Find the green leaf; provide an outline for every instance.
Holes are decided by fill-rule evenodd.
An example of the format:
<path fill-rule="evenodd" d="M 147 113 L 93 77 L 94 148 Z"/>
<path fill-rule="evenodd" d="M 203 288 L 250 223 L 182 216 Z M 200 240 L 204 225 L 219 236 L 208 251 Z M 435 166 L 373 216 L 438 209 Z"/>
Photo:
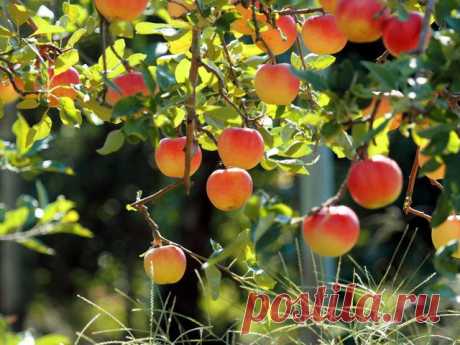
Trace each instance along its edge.
<path fill-rule="evenodd" d="M 457 252 L 460 241 L 458 240 L 453 240 L 446 245 L 438 249 L 434 258 L 434 266 L 437 271 L 442 274 L 452 279 L 454 279 L 460 272 L 460 260 L 452 257 L 453 254 Z"/>
<path fill-rule="evenodd" d="M 107 122 L 111 120 L 112 114 L 112 109 L 111 109 L 100 104 L 100 103 L 93 99 L 92 99 L 85 103 L 84 102 L 84 107 L 93 112 L 96 116 L 102 120 Z"/>
<path fill-rule="evenodd" d="M 69 211 L 74 208 L 74 202 L 67 199 L 63 197 L 59 197 L 57 200 L 51 203 L 43 210 L 44 212 L 39 221 L 38 224 L 45 224 L 49 222 L 59 220 Z"/>
<path fill-rule="evenodd" d="M 19 154 L 22 155 L 28 151 L 34 142 L 34 138 L 36 131 L 29 126 L 27 122 L 22 115 L 18 115 L 18 119 L 14 123 L 12 127 L 12 131 L 16 136 L 16 144 Z"/>
<path fill-rule="evenodd" d="M 268 274 L 262 269 L 259 269 L 254 272 L 254 279 L 259 288 L 269 290 L 273 289 L 276 285 L 277 282 Z"/>
<path fill-rule="evenodd" d="M 251 243 L 250 238 L 250 230 L 246 229 L 238 234 L 235 240 L 226 247 L 223 250 L 213 254 L 207 261 L 206 266 L 213 265 L 222 261 L 231 256 L 237 256 L 241 255 L 244 251 L 246 246 Z"/>
<path fill-rule="evenodd" d="M 68 70 L 70 68 L 75 65 L 79 62 L 79 54 L 77 49 L 70 49 L 59 55 L 57 59 L 56 58 L 55 72 L 54 70 L 55 75 L 57 75 Z"/>
<path fill-rule="evenodd" d="M 48 193 L 47 192 L 45 187 L 41 181 L 40 180 L 36 180 L 35 185 L 37 192 L 37 196 L 39 203 L 40 208 L 45 208 L 49 203 Z"/>
<path fill-rule="evenodd" d="M 438 199 L 437 204 L 432 216 L 431 225 L 432 227 L 436 227 L 442 224 L 448 217 L 452 211 L 452 204 L 448 194 L 445 190 Z"/>
<path fill-rule="evenodd" d="M 73 48 L 81 39 L 87 32 L 88 31 L 84 28 L 80 28 L 74 32 L 73 33 L 67 42 L 66 47 L 67 48 Z"/>
<path fill-rule="evenodd" d="M 71 98 L 67 97 L 60 97 L 60 111 L 59 115 L 61 120 L 64 125 L 74 126 L 79 127 L 82 123 L 82 119 L 81 112 L 75 106 L 74 102 Z"/>
<path fill-rule="evenodd" d="M 328 89 L 328 83 L 326 79 L 321 75 L 319 73 L 308 70 L 300 70 L 293 68 L 292 69 L 293 73 L 299 78 L 302 80 L 309 82 L 315 90 L 319 91 L 323 91 Z"/>
<path fill-rule="evenodd" d="M 399 80 L 400 75 L 397 69 L 390 68 L 386 64 L 382 64 L 367 62 L 365 61 L 361 63 L 369 70 L 371 74 L 375 79 L 381 83 L 382 87 L 382 91 L 398 90 L 400 81 Z"/>
<path fill-rule="evenodd" d="M 53 229 L 53 233 L 63 233 L 72 234 L 76 236 L 88 238 L 92 238 L 93 237 L 93 233 L 88 229 L 84 227 L 77 223 L 61 223 L 56 225 Z"/>
<path fill-rule="evenodd" d="M 15 23 L 16 25 L 20 26 L 26 22 L 30 17 L 30 14 L 27 8 L 23 5 L 19 3 L 11 2 L 6 6 L 11 17 Z"/>
<path fill-rule="evenodd" d="M 330 55 L 319 55 L 311 53 L 310 54 L 305 55 L 304 60 L 306 64 L 309 69 L 318 70 L 322 70 L 327 68 L 334 63 L 336 59 L 334 56 Z"/>
<path fill-rule="evenodd" d="M 140 112 L 144 107 L 143 103 L 138 97 L 134 96 L 128 96 L 130 97 L 125 97 L 118 101 L 113 108 L 112 113 L 112 119 L 116 119 L 120 117 L 128 116 L 128 117 Z"/>
<path fill-rule="evenodd" d="M 102 155 L 107 155 L 114 152 L 118 151 L 123 145 L 124 143 L 125 137 L 122 130 L 121 129 L 117 129 L 110 132 L 107 136 L 104 144 L 101 148 L 97 150 L 98 153 Z"/>
<path fill-rule="evenodd" d="M 222 277 L 222 275 L 219 269 L 214 265 L 206 265 L 204 269 L 206 277 L 211 294 L 211 296 L 213 300 L 217 300 L 219 297 L 220 288 Z"/>
<path fill-rule="evenodd" d="M 0 225 L 0 235 L 4 235 L 18 230 L 25 224 L 28 219 L 29 215 L 29 209 L 25 207 L 22 207 L 17 209 L 5 212 L 4 221 Z"/>
<path fill-rule="evenodd" d="M 23 239 L 16 241 L 16 242 L 29 249 L 37 252 L 41 254 L 50 255 L 55 255 L 55 251 L 51 248 L 45 245 L 36 239 L 30 238 L 27 239 Z"/>
<path fill-rule="evenodd" d="M 44 35 L 55 34 L 64 33 L 65 29 L 61 26 L 55 25 L 49 23 L 44 19 L 37 16 L 33 17 L 34 24 L 36 25 L 37 29 L 34 33 L 33 35 Z"/>

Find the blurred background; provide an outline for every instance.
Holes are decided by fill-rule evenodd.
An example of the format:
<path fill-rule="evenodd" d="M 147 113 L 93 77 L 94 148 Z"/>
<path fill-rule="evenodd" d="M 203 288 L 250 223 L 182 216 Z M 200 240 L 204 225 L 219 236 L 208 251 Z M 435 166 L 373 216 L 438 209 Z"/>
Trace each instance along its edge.
<path fill-rule="evenodd" d="M 61 333 L 72 337 L 97 313 L 96 309 L 76 296 L 81 295 L 114 314 L 128 326 L 137 329 L 146 329 L 149 314 L 132 308 L 148 309 L 151 303 L 150 294 L 151 284 L 144 274 L 141 254 L 150 246 L 151 233 L 140 215 L 126 210 L 126 204 L 135 200 L 137 190 L 143 190 L 145 196 L 172 182 L 159 173 L 153 162 L 153 146 L 148 143 L 131 143 L 113 155 L 101 156 L 95 151 L 103 145 L 107 134 L 113 128 L 84 124 L 81 129 L 56 128 L 54 141 L 45 155 L 47 159 L 56 159 L 73 167 L 76 175 L 42 174 L 38 178 L 46 188 L 51 201 L 61 194 L 76 202 L 81 224 L 94 231 L 94 239 L 87 239 L 64 235 L 49 236 L 42 240 L 57 251 L 55 256 L 39 255 L 13 243 L 0 242 L 0 315 L 8 316 L 14 331 L 31 329 L 38 334 Z M 409 235 L 402 241 L 402 249 L 410 248 L 407 255 L 402 251 L 396 256 L 395 267 L 403 261 L 400 276 L 408 277 L 417 270 L 409 285 L 414 287 L 434 271 L 430 257 L 433 251 L 429 226 L 424 219 L 402 216 L 403 198 L 402 194 L 397 203 L 389 208 L 370 212 L 359 207 L 347 196 L 343 202 L 356 210 L 362 222 L 361 239 L 351 254 L 360 265 L 365 266 L 377 282 L 382 276 L 407 226 Z M 217 153 L 206 151 L 201 169 L 194 176 L 194 186 L 188 198 L 181 188 L 167 195 L 150 209 L 165 236 L 204 256 L 211 254 L 210 237 L 224 245 L 250 224 L 244 210 L 225 214 L 213 208 L 205 193 L 206 178 L 218 165 Z M 332 153 L 320 149 L 321 156 L 319 164 L 311 169 L 310 176 L 298 176 L 276 171 L 268 172 L 259 167 L 251 171 L 255 187 L 287 204 L 301 215 L 333 194 L 344 178 L 349 161 L 335 159 Z M 200 320 L 211 319 L 218 332 L 222 332 L 242 319 L 247 291 L 225 276 L 218 301 L 212 301 L 207 291 L 203 291 L 194 269 L 200 268 L 190 259 L 186 277 L 176 285 L 161 287 L 155 300 L 158 304 L 170 293 L 175 299 L 175 311 Z M 286 229 L 275 226 L 266 233 L 256 249 L 262 266 L 273 271 L 281 271 L 280 252 L 291 272 L 290 278 L 299 283 L 295 238 L 304 246 L 299 228 Z M 7 171 L 0 171 L 0 201 L 13 209 L 20 194 L 37 195 L 35 181 Z M 391 134 L 391 154 L 408 177 L 415 151 L 413 142 L 396 131 Z M 418 178 L 416 184 L 413 206 L 430 214 L 433 209 L 439 192 L 425 178 Z M 337 59 L 354 55 L 374 61 L 384 50 L 379 43 L 357 45 L 349 44 Z M 148 54 L 151 60 L 164 50 L 157 36 L 147 36 L 128 41 L 133 48 Z M 87 63 L 96 61 L 101 52 L 98 36 L 86 38 L 78 47 Z M 1 139 L 11 139 L 10 125 L 15 119 L 14 109 L 10 109 L 2 120 Z M 307 286 L 315 286 L 307 248 L 303 248 L 305 263 L 304 272 Z M 107 330 L 117 327 L 113 320 L 102 316 L 91 327 L 95 330 Z M 33 7 L 45 5 L 57 13 L 61 12 L 61 1 L 26 2 Z M 352 281 L 353 267 L 348 261 L 342 267 L 342 281 Z M 325 262 L 325 269 L 334 275 L 335 261 Z M 115 339 L 118 333 L 100 334 L 100 339 Z M 445 330 L 452 335 L 459 330 L 452 325 Z M 81 1 L 82 5 L 92 8 L 89 1 Z M 410 237 L 416 235 L 410 246 Z"/>

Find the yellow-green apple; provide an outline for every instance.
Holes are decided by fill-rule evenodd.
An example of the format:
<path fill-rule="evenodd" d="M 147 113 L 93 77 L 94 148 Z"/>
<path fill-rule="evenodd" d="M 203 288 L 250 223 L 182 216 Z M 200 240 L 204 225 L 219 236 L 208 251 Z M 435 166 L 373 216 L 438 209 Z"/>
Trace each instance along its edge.
<path fill-rule="evenodd" d="M 144 257 L 144 269 L 147 275 L 152 279 L 154 283 L 159 285 L 176 283 L 182 279 L 186 269 L 186 257 L 182 249 L 173 245 L 159 246 L 161 247 L 150 248 L 146 253 Z"/>
<path fill-rule="evenodd" d="M 106 94 L 106 102 L 111 105 L 115 104 L 121 99 L 125 97 L 132 96 L 137 94 L 141 94 L 147 97 L 150 93 L 143 76 L 140 72 L 131 71 L 127 73 L 116 77 L 112 81 L 117 87 L 118 89 L 113 88 L 109 87 Z"/>
<path fill-rule="evenodd" d="M 380 103 L 376 111 L 375 117 L 376 119 L 385 117 L 393 114 L 393 108 L 391 102 L 391 96 L 387 95 L 382 95 L 373 97 L 371 103 L 363 111 L 364 116 L 371 116 L 377 101 L 378 97 L 380 97 Z M 389 123 L 389 130 L 395 130 L 400 127 L 402 120 L 402 113 L 398 113 L 393 115 Z"/>
<path fill-rule="evenodd" d="M 155 162 L 160 171 L 166 176 L 174 178 L 183 178 L 185 171 L 185 157 L 186 137 L 172 138 L 164 138 L 160 141 L 158 146 L 155 151 Z M 192 150 L 192 156 L 190 168 L 190 176 L 196 172 L 200 166 L 202 158 L 202 153 L 199 145 L 193 145 Z"/>
<path fill-rule="evenodd" d="M 255 91 L 259 98 L 264 102 L 269 104 L 284 105 L 289 105 L 297 97 L 300 86 L 300 81 L 291 71 L 290 65 L 285 63 L 278 64 L 265 64 L 260 66 L 255 75 Z"/>
<path fill-rule="evenodd" d="M 450 215 L 446 221 L 437 227 L 432 229 L 432 240 L 435 248 L 438 249 L 446 244 L 451 241 L 456 240 L 460 241 L 460 215 Z M 458 249 L 452 256 L 456 258 L 460 259 L 460 244 Z"/>
<path fill-rule="evenodd" d="M 249 169 L 253 168 L 263 160 L 264 154 L 264 141 L 262 136 L 257 130 L 248 128 L 226 128 L 218 138 L 218 152 L 223 164 L 227 167 L 236 167 L 244 169 Z"/>
<path fill-rule="evenodd" d="M 399 196 L 402 190 L 403 180 L 401 169 L 395 161 L 385 156 L 377 155 L 367 159 L 358 161 L 352 164 L 349 174 L 347 185 L 350 193 L 354 201 L 363 207 L 370 209 L 380 208 L 388 205 L 394 202 Z"/>
<path fill-rule="evenodd" d="M 303 221 L 303 233 L 305 242 L 311 248 L 314 253 L 323 256 L 335 257 L 343 255 L 351 250 L 358 240 L 360 232 L 360 226 L 358 217 L 353 210 L 346 206 L 329 206 L 323 208 L 309 216 L 305 217 Z"/>
<path fill-rule="evenodd" d="M 8 78 L 2 78 L 4 79 L 0 79 L 0 101 L 4 104 L 15 102 L 20 96 L 16 91 L 13 85 Z M 19 83 L 20 81 L 22 86 L 24 84 L 19 80 L 21 79 L 17 79 L 16 78 L 15 83 L 19 88 Z"/>
<path fill-rule="evenodd" d="M 446 168 L 445 164 L 441 164 L 436 170 L 424 173 L 426 174 L 424 175 L 434 180 L 436 180 L 443 179 L 445 175 L 446 169 Z M 431 161 L 431 157 L 424 155 L 420 152 L 418 156 L 418 160 L 419 166 L 422 168 L 430 159 Z"/>
<path fill-rule="evenodd" d="M 183 0 L 168 0 L 167 9 L 169 15 L 173 18 L 179 18 L 185 15 L 196 7 L 194 3 L 189 3 Z"/>
<path fill-rule="evenodd" d="M 388 51 L 395 56 L 415 50 L 419 44 L 420 36 L 423 24 L 423 18 L 418 12 L 411 12 L 405 20 L 400 19 L 397 17 L 392 17 L 386 20 L 383 29 L 383 42 Z M 431 37 L 428 34 L 428 39 Z"/>
<path fill-rule="evenodd" d="M 135 19 L 143 13 L 147 6 L 149 1 L 147 0 L 94 0 L 95 5 L 97 9 L 107 20 L 111 21 L 131 21 Z"/>
<path fill-rule="evenodd" d="M 240 168 L 228 168 L 224 169 L 219 169 L 213 172 L 209 177 L 207 181 L 206 189 L 208 197 L 213 205 L 220 210 L 225 211 L 235 210 L 243 207 L 252 194 L 253 188 L 253 184 L 252 179 L 248 172 Z"/>
<path fill-rule="evenodd" d="M 62 97 L 68 97 L 72 99 L 75 99 L 77 95 L 77 91 L 73 88 L 80 83 L 80 76 L 78 72 L 75 68 L 72 67 L 67 70 L 59 74 L 55 75 L 52 69 L 49 70 L 49 87 L 48 102 L 51 107 L 55 107 L 59 106 L 59 99 Z"/>
<path fill-rule="evenodd" d="M 319 0 L 319 3 L 323 9 L 325 11 L 329 13 L 335 13 L 337 5 L 337 0 Z"/>
<path fill-rule="evenodd" d="M 310 17 L 304 22 L 302 30 L 302 37 L 305 45 L 312 53 L 319 54 L 333 54 L 337 53 L 343 49 L 347 42 L 347 37 L 338 29 L 335 16 L 329 14 L 327 15 L 322 15 Z"/>
<path fill-rule="evenodd" d="M 292 47 L 297 37 L 297 32 L 296 23 L 293 17 L 289 16 L 280 16 L 276 21 L 277 28 L 275 28 L 269 24 L 266 24 L 270 27 L 266 30 L 261 30 L 260 36 L 263 42 L 260 41 L 256 43 L 259 48 L 266 51 L 265 43 L 269 47 L 270 51 L 275 55 L 279 55 L 285 52 Z"/>
<path fill-rule="evenodd" d="M 380 38 L 382 34 L 383 25 L 388 14 L 383 4 L 380 0 L 339 0 L 335 14 L 337 19 L 337 23 L 339 28 L 351 42 L 360 43 L 373 42 Z"/>

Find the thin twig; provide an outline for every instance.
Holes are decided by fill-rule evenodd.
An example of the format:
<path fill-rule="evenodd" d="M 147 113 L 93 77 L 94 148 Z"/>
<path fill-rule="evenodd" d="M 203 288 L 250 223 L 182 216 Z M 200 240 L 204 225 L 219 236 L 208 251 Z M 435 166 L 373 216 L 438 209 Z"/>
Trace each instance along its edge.
<path fill-rule="evenodd" d="M 103 80 L 104 78 L 102 97 L 103 102 L 105 102 L 106 95 L 107 91 L 107 82 L 108 78 L 107 61 L 106 51 L 107 47 L 107 39 L 106 35 L 107 27 L 107 21 L 104 16 L 100 13 L 100 25 L 102 49 L 103 72 Z"/>
<path fill-rule="evenodd" d="M 260 41 L 269 55 L 270 59 L 272 63 L 276 64 L 276 58 L 274 54 L 264 39 L 261 37 L 260 32 L 259 24 L 257 20 L 256 9 L 256 0 L 251 0 L 252 18 L 255 30 L 255 38 L 256 42 Z"/>

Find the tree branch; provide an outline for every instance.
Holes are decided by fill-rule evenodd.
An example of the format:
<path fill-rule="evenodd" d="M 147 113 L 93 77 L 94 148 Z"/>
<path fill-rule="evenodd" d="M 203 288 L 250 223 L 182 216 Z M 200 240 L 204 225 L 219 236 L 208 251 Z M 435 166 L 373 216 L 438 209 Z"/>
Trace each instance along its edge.
<path fill-rule="evenodd" d="M 285 9 L 278 11 L 273 12 L 281 16 L 292 15 L 298 15 L 309 14 L 318 12 L 324 14 L 325 12 L 323 8 L 319 7 L 318 8 L 314 8 L 294 9 Z"/>
<path fill-rule="evenodd" d="M 193 153 L 195 123 L 196 119 L 196 89 L 198 81 L 198 69 L 200 65 L 200 41 L 201 29 L 194 27 L 192 34 L 192 41 L 191 52 L 192 54 L 189 78 L 191 89 L 191 93 L 186 104 L 187 113 L 186 124 L 186 136 L 185 159 L 184 184 L 187 196 L 190 192 L 190 177 L 191 161 Z"/>
<path fill-rule="evenodd" d="M 428 0 L 428 2 L 425 9 L 424 20 L 423 18 L 422 28 L 417 48 L 412 52 L 412 53 L 417 55 L 423 53 L 426 47 L 426 43 L 428 38 L 428 36 L 430 33 L 431 22 L 431 18 L 434 8 L 436 1 L 437 0 Z"/>

